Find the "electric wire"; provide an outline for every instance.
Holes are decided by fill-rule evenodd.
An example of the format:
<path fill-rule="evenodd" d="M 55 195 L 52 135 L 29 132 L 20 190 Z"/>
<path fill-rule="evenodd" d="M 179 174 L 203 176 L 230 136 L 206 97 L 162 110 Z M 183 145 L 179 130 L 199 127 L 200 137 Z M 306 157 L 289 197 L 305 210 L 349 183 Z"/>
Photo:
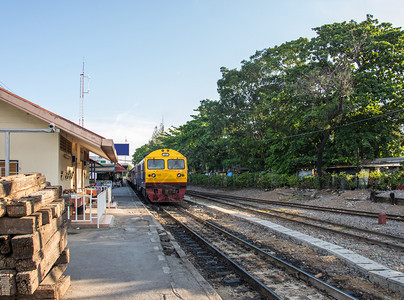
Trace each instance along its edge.
<path fill-rule="evenodd" d="M 2 87 L 8 90 L 9 91 L 14 93 L 11 89 L 6 86 L 8 85 L 6 85 L 2 82 L 0 80 L 0 87 Z"/>
<path fill-rule="evenodd" d="M 324 132 L 328 130 L 334 130 L 339 128 L 346 127 L 356 124 L 360 123 L 379 118 L 387 116 L 393 114 L 401 112 L 404 112 L 404 108 L 402 109 L 401 109 L 371 117 L 355 121 L 350 123 L 328 128 L 329 129 L 321 129 L 304 133 L 297 134 L 281 137 L 269 139 L 266 139 L 265 141 L 270 141 L 279 140 L 297 137 L 314 134 L 317 133 Z M 264 140 L 260 140 L 260 141 L 264 141 Z"/>

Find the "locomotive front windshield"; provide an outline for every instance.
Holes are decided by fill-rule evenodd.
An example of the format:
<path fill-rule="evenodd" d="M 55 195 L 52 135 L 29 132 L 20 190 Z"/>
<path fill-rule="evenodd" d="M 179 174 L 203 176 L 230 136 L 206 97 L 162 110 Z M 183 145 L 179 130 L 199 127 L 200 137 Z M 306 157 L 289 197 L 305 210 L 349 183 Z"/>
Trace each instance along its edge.
<path fill-rule="evenodd" d="M 168 159 L 167 161 L 168 169 L 185 169 L 185 161 L 182 159 Z"/>
<path fill-rule="evenodd" d="M 158 169 L 164 169 L 164 160 L 162 159 L 151 159 L 147 160 L 147 167 L 149 170 Z"/>

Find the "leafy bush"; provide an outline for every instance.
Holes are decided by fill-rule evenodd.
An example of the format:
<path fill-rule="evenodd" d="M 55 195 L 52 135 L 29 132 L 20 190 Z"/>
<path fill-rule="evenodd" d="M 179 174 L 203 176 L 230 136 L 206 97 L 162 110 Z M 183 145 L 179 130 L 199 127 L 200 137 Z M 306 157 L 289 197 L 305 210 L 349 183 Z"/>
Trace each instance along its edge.
<path fill-rule="evenodd" d="M 313 188 L 314 186 L 314 176 L 304 176 L 299 179 L 299 188 L 306 189 Z"/>
<path fill-rule="evenodd" d="M 385 172 L 375 171 L 369 173 L 368 186 L 373 189 L 378 190 L 392 190 L 403 187 L 404 185 L 404 171 L 395 172 L 390 174 Z"/>
<path fill-rule="evenodd" d="M 287 184 L 289 187 L 298 188 L 300 187 L 300 177 L 296 175 L 292 175 L 287 178 Z"/>
<path fill-rule="evenodd" d="M 271 175 L 267 173 L 260 173 L 257 182 L 257 187 L 263 189 L 270 189 L 271 187 L 271 179 L 270 177 Z"/>
<path fill-rule="evenodd" d="M 210 176 L 209 186 L 215 187 L 219 187 L 222 188 L 227 186 L 226 177 L 227 176 L 219 175 L 214 175 Z"/>
<path fill-rule="evenodd" d="M 188 177 L 188 181 L 190 184 L 197 185 L 206 186 L 208 185 L 209 177 L 203 174 L 190 174 Z"/>
<path fill-rule="evenodd" d="M 336 173 L 331 175 L 330 178 L 330 183 L 329 187 L 336 189 L 354 189 L 357 185 L 357 179 L 355 175 L 348 174 L 344 172 L 340 172 L 342 173 Z"/>
<path fill-rule="evenodd" d="M 242 188 L 255 187 L 255 173 L 251 173 L 247 172 L 248 173 L 237 174 L 232 176 L 234 180 L 233 181 L 234 187 L 238 188 Z"/>
<path fill-rule="evenodd" d="M 190 184 L 210 187 L 225 188 L 250 188 L 273 189 L 281 187 L 290 187 L 306 189 L 320 188 L 320 183 L 323 188 L 344 189 L 366 188 L 367 187 L 377 190 L 389 190 L 404 186 L 404 170 L 390 174 L 377 171 L 370 172 L 362 171 L 356 175 L 347 174 L 343 172 L 338 174 L 326 174 L 321 178 L 317 176 L 310 176 L 300 177 L 295 175 L 277 174 L 273 174 L 264 172 L 258 173 L 253 173 L 233 174 L 232 177 L 221 175 L 190 174 L 188 179 Z"/>
<path fill-rule="evenodd" d="M 390 174 L 388 177 L 388 187 L 391 189 L 397 189 L 397 187 L 401 187 L 404 186 L 404 172 L 397 172 Z"/>

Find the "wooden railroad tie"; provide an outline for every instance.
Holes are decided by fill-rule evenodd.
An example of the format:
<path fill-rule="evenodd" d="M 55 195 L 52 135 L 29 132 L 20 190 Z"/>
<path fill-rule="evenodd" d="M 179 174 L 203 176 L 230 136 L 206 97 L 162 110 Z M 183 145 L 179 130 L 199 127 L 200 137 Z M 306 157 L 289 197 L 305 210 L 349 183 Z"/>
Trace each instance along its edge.
<path fill-rule="evenodd" d="M 52 187 L 40 173 L 23 174 L 0 178 L 0 299 L 61 299 L 70 285 L 70 277 L 62 275 L 70 260 L 70 253 L 67 244 L 67 237 L 68 219 L 65 199 L 61 197 L 62 191 L 60 186 Z"/>

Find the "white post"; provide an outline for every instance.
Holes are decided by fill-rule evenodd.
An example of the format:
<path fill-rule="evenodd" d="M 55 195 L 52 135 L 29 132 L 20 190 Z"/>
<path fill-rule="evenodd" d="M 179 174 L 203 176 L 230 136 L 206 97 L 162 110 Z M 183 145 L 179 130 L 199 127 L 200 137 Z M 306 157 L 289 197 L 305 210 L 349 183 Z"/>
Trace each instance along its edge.
<path fill-rule="evenodd" d="M 10 175 L 10 133 L 11 132 L 7 131 L 5 133 L 5 175 L 6 177 Z"/>

